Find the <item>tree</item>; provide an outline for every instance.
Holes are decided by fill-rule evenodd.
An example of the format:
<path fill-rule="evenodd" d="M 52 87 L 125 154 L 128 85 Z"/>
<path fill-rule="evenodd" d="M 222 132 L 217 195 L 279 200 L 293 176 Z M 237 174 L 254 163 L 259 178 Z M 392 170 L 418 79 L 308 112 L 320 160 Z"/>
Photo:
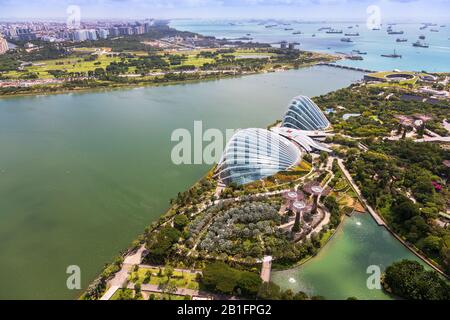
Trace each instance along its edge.
<path fill-rule="evenodd" d="M 404 197 L 402 197 L 398 203 L 392 208 L 392 212 L 395 214 L 394 219 L 399 222 L 403 222 L 410 219 L 415 216 L 418 216 L 420 213 L 419 209 L 416 204 L 415 204 L 410 200 Z"/>
<path fill-rule="evenodd" d="M 174 273 L 174 268 L 172 266 L 168 265 L 165 268 L 164 272 L 168 279 L 168 282 Z"/>
<path fill-rule="evenodd" d="M 250 297 L 254 297 L 257 295 L 259 288 L 261 285 L 262 281 L 259 275 L 255 273 L 246 271 L 243 271 L 240 275 L 239 279 L 237 282 L 237 287 L 239 287 L 243 296 Z"/>
<path fill-rule="evenodd" d="M 386 289 L 397 295 L 406 299 L 417 300 L 450 300 L 450 286 L 434 271 L 426 271 L 422 265 L 416 261 L 402 260 L 391 265 L 386 270 L 383 283 Z"/>
<path fill-rule="evenodd" d="M 189 221 L 188 217 L 186 215 L 182 214 L 183 215 L 177 215 L 174 219 L 174 227 L 180 231 L 181 231 L 186 227 L 184 226 L 188 225 Z"/>
<path fill-rule="evenodd" d="M 422 246 L 423 250 L 429 254 L 436 255 L 434 254 L 438 254 L 441 249 L 443 241 L 440 237 L 430 235 L 423 239 Z"/>
<path fill-rule="evenodd" d="M 300 291 L 294 295 L 293 300 L 308 300 L 308 298 L 309 298 L 307 294 L 301 291 Z"/>
<path fill-rule="evenodd" d="M 281 290 L 279 286 L 272 282 L 264 282 L 260 287 L 258 294 L 258 298 L 262 299 L 263 300 L 279 300 L 281 297 Z"/>
<path fill-rule="evenodd" d="M 213 291 L 217 291 L 226 294 L 233 294 L 234 290 L 237 285 L 237 276 L 233 269 L 224 263 L 220 262 L 218 262 L 207 265 L 203 271 L 202 283 L 209 289 Z"/>
<path fill-rule="evenodd" d="M 164 263 L 165 258 L 170 254 L 172 250 L 172 246 L 179 240 L 181 234 L 178 230 L 170 226 L 166 226 L 147 240 L 147 248 L 149 253 L 147 258 L 150 262 L 160 264 Z"/>
<path fill-rule="evenodd" d="M 339 214 L 340 208 L 335 196 L 327 196 L 324 201 L 324 204 L 327 209 L 334 215 Z"/>
<path fill-rule="evenodd" d="M 293 225 L 292 231 L 293 233 L 297 233 L 299 232 L 301 228 L 300 221 L 300 212 L 297 212 L 296 215 L 294 226 Z"/>

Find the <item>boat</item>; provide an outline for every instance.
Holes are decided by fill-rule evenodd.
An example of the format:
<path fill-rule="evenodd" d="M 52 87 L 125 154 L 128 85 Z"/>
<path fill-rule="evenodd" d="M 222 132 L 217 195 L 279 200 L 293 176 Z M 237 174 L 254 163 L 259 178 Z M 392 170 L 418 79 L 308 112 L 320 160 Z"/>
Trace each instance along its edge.
<path fill-rule="evenodd" d="M 341 38 L 341 42 L 345 42 L 349 43 L 354 42 L 349 38 Z"/>
<path fill-rule="evenodd" d="M 313 34 L 312 37 L 316 37 L 316 34 Z"/>
<path fill-rule="evenodd" d="M 292 33 L 295 35 L 298 35 L 303 33 L 301 31 L 297 31 Z"/>
<path fill-rule="evenodd" d="M 395 50 L 394 49 L 394 53 L 392 54 L 382 54 L 381 57 L 394 58 L 402 58 L 402 55 L 397 54 Z"/>
<path fill-rule="evenodd" d="M 351 51 L 360 55 L 367 55 L 367 52 L 363 52 L 359 50 L 353 50 Z"/>
<path fill-rule="evenodd" d="M 273 25 L 268 25 L 264 27 L 266 28 L 273 28 L 279 26 L 275 24 Z"/>
<path fill-rule="evenodd" d="M 373 28 L 370 30 L 375 31 L 379 31 L 382 29 L 378 28 L 374 27 L 376 28 Z"/>
<path fill-rule="evenodd" d="M 345 33 L 345 36 L 359 36 L 361 35 L 357 32 L 358 33 Z"/>
<path fill-rule="evenodd" d="M 318 29 L 318 31 L 331 30 L 331 27 L 322 27 Z"/>
<path fill-rule="evenodd" d="M 396 42 L 406 42 L 409 40 L 405 38 L 398 38 L 397 37 Z"/>
<path fill-rule="evenodd" d="M 430 29 L 430 32 L 439 32 L 439 30 L 435 29 Z"/>
<path fill-rule="evenodd" d="M 287 31 L 291 31 L 295 29 L 291 28 L 286 28 L 283 30 Z"/>
<path fill-rule="evenodd" d="M 429 45 L 420 41 L 417 41 L 413 43 L 413 46 L 416 47 L 425 48 L 429 48 Z"/>
<path fill-rule="evenodd" d="M 388 31 L 388 34 L 391 35 L 400 35 L 404 34 L 404 31 Z"/>
<path fill-rule="evenodd" d="M 345 57 L 350 60 L 355 60 L 359 61 L 364 60 L 364 58 L 358 55 L 349 55 Z"/>
<path fill-rule="evenodd" d="M 442 25 L 439 27 L 444 28 L 446 27 L 446 25 Z"/>
<path fill-rule="evenodd" d="M 332 29 L 325 32 L 328 34 L 342 34 L 343 32 L 342 30 L 338 30 Z"/>
<path fill-rule="evenodd" d="M 419 39 L 424 40 L 425 40 L 426 37 L 424 35 L 420 35 L 419 38 Z"/>

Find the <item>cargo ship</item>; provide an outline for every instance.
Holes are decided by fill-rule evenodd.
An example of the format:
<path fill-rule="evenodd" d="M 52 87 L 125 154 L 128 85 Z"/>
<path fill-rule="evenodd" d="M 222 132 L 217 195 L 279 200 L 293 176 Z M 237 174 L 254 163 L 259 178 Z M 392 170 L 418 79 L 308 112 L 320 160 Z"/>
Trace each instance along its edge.
<path fill-rule="evenodd" d="M 394 49 L 394 53 L 392 54 L 382 54 L 381 57 L 394 58 L 402 58 L 402 55 L 397 54 L 395 50 Z"/>
<path fill-rule="evenodd" d="M 338 30 L 332 29 L 325 32 L 328 34 L 342 34 L 343 32 L 342 30 Z"/>
<path fill-rule="evenodd" d="M 429 45 L 425 43 L 423 43 L 420 41 L 415 41 L 417 42 L 413 43 L 413 46 L 416 47 L 425 48 L 429 48 Z"/>

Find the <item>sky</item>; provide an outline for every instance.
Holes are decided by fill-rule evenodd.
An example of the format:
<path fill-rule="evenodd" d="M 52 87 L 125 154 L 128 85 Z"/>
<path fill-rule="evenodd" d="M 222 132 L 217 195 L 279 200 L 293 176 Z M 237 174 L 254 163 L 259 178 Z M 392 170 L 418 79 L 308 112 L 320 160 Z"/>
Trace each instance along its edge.
<path fill-rule="evenodd" d="M 68 6 L 75 5 L 80 6 L 82 19 L 109 18 L 122 18 L 127 19 L 150 18 L 164 19 L 183 18 L 239 19 L 254 18 L 264 18 L 314 20 L 345 20 L 364 21 L 371 14 L 367 12 L 369 7 L 375 5 L 380 9 L 381 17 L 386 20 L 415 21 L 433 20 L 434 21 L 450 21 L 450 0 L 26 0 L 0 0 L 0 20 L 20 18 L 43 18 L 66 19 Z"/>

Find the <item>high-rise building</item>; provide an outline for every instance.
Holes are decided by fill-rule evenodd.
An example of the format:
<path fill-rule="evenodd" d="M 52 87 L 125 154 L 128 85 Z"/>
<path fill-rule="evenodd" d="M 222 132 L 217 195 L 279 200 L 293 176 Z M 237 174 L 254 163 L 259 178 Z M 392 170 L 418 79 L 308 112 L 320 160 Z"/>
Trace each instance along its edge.
<path fill-rule="evenodd" d="M 141 35 L 145 33 L 145 27 L 141 25 L 136 25 L 138 26 L 133 27 L 133 34 L 136 35 Z"/>
<path fill-rule="evenodd" d="M 2 54 L 6 53 L 9 49 L 7 41 L 0 35 L 0 54 Z"/>
<path fill-rule="evenodd" d="M 72 35 L 73 41 L 79 42 L 86 41 L 88 38 L 87 31 L 85 30 L 75 30 Z"/>
<path fill-rule="evenodd" d="M 119 28 L 115 27 L 113 27 L 109 29 L 109 35 L 112 37 L 116 37 L 120 35 L 120 33 Z"/>
<path fill-rule="evenodd" d="M 106 29 L 99 29 L 98 32 L 99 38 L 104 39 L 106 39 L 108 37 L 109 33 L 110 32 Z"/>
<path fill-rule="evenodd" d="M 89 30 L 85 31 L 87 32 L 87 39 L 91 41 L 95 41 L 98 40 L 97 34 L 96 30 L 91 29 L 93 30 Z"/>
<path fill-rule="evenodd" d="M 124 26 L 126 27 L 119 27 L 119 34 L 122 35 L 132 35 L 133 33 L 133 29 L 130 27 Z"/>

